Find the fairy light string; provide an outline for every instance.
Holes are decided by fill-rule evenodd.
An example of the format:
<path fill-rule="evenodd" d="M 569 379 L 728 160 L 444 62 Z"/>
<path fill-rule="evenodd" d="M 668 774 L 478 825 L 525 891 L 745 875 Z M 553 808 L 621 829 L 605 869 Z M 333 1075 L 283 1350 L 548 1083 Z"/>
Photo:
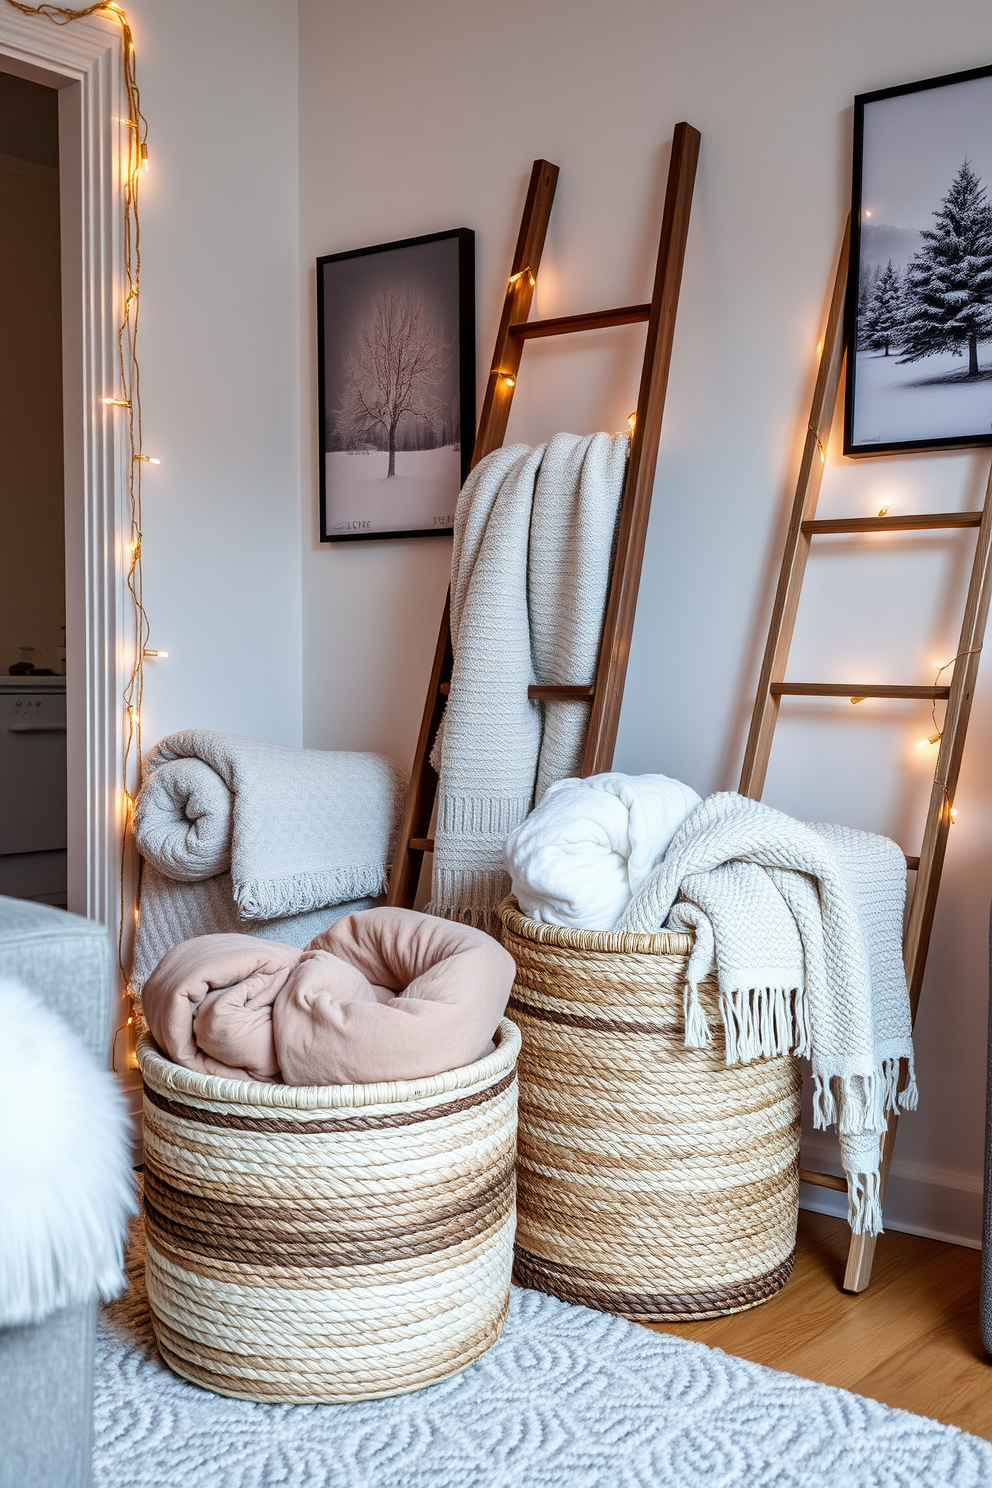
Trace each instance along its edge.
<path fill-rule="evenodd" d="M 123 562 L 130 607 L 129 635 L 130 669 L 122 697 L 123 709 L 122 799 L 120 851 L 118 959 L 128 1001 L 127 1029 L 133 1027 L 135 1015 L 134 993 L 124 959 L 130 926 L 127 922 L 126 865 L 136 796 L 140 784 L 142 751 L 141 730 L 145 654 L 166 655 L 148 650 L 150 628 L 143 597 L 142 544 L 142 466 L 147 463 L 160 463 L 143 454 L 140 370 L 137 349 L 140 296 L 140 241 L 139 190 L 142 171 L 148 169 L 147 122 L 141 108 L 133 36 L 126 12 L 112 0 L 76 9 L 49 4 L 29 5 L 17 0 L 4 2 L 25 16 L 43 18 L 60 27 L 92 16 L 103 16 L 120 26 L 122 71 L 128 116 L 120 122 L 126 130 L 127 144 L 123 164 L 123 298 L 117 336 L 120 395 L 103 397 L 105 406 L 124 409 L 129 456 L 127 478 L 129 534 Z M 118 1029 L 114 1039 L 115 1067 L 117 1038 L 122 1030 Z"/>

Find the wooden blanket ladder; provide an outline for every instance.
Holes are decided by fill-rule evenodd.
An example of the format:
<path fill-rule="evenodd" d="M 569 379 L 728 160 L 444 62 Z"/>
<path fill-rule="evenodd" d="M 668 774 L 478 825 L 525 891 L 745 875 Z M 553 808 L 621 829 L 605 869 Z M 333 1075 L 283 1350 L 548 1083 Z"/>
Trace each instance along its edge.
<path fill-rule="evenodd" d="M 617 545 L 595 679 L 591 686 L 531 686 L 528 695 L 533 700 L 591 700 L 590 720 L 581 774 L 605 772 L 612 764 L 629 651 L 663 415 L 700 136 L 684 121 L 675 127 L 653 294 L 650 303 L 535 321 L 528 320 L 559 172 L 556 166 L 540 159 L 534 162 L 507 288 L 472 459 L 472 467 L 503 444 L 524 345 L 529 339 L 646 322 L 647 334 L 630 454 L 620 514 Z M 442 619 L 387 898 L 389 905 L 413 907 L 425 854 L 434 848 L 429 835 L 438 782 L 429 758 L 449 687 L 452 662 L 447 601 Z"/>
<path fill-rule="evenodd" d="M 850 243 L 849 227 L 841 252 L 821 353 L 797 487 L 772 614 L 739 788 L 742 794 L 761 799 L 782 696 L 850 698 L 925 699 L 946 704 L 920 857 L 907 856 L 908 869 L 917 873 L 904 935 L 904 959 L 914 1021 L 920 995 L 944 857 L 992 589 L 992 476 L 982 510 L 817 520 L 816 507 L 844 361 L 844 326 Z M 978 539 L 950 685 L 911 685 L 797 682 L 785 678 L 811 540 L 820 535 L 978 528 Z M 843 1288 L 859 1293 L 870 1281 L 876 1237 L 852 1234 Z M 881 1175 L 883 1197 L 898 1120 L 892 1116 L 883 1139 Z M 846 1182 L 833 1175 L 802 1169 L 800 1178 L 809 1183 L 846 1192 Z"/>

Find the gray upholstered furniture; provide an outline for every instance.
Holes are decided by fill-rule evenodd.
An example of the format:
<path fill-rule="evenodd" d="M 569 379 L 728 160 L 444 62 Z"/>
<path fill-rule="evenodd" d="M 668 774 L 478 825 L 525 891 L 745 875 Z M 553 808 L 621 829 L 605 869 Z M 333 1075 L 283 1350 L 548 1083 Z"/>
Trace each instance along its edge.
<path fill-rule="evenodd" d="M 96 1305 L 63 1309 L 37 1325 L 0 1329 L 0 1488 L 89 1488 L 91 1477 L 93 1365 Z M 0 976 L 17 978 L 61 1015 L 103 1065 L 109 1062 L 111 1005 L 113 992 L 111 944 L 105 928 L 74 915 L 29 901 L 0 897 Z"/>

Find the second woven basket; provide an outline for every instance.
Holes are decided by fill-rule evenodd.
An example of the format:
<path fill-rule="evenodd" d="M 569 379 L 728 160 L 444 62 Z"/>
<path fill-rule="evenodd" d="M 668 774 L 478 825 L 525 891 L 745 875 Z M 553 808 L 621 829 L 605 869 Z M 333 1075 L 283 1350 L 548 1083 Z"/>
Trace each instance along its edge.
<path fill-rule="evenodd" d="M 714 980 L 702 983 L 699 995 L 714 1037 L 710 1048 L 688 1050 L 684 1044 L 683 983 L 692 937 L 683 933 L 643 934 L 571 930 L 526 919 L 511 898 L 502 906 L 503 940 L 518 965 L 509 1013 L 521 1030 L 516 1280 L 569 1301 L 648 1322 L 712 1317 L 744 1310 L 769 1298 L 785 1284 L 793 1269 L 798 1208 L 801 1080 L 797 1059 L 785 1056 L 727 1068 Z"/>

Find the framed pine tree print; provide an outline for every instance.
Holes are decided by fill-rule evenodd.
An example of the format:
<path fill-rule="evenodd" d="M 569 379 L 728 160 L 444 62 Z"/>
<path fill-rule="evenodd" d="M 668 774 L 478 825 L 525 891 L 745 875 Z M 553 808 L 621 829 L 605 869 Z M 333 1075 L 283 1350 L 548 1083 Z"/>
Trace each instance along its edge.
<path fill-rule="evenodd" d="M 992 443 L 992 66 L 857 96 L 855 106 L 851 263 L 847 300 L 847 363 L 845 453 L 851 455 Z"/>

